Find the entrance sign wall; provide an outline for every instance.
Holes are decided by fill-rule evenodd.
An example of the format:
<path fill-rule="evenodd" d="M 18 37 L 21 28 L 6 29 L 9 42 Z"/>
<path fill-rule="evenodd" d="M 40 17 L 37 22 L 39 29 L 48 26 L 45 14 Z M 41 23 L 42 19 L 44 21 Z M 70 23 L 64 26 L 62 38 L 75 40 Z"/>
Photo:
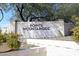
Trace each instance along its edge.
<path fill-rule="evenodd" d="M 64 36 L 64 22 L 62 21 L 46 21 L 42 22 L 17 22 L 17 34 L 18 32 L 21 36 L 21 38 L 22 38 L 33 39 L 31 38 L 36 39 L 41 39 L 45 38 L 43 39 L 48 38 L 57 37 Z"/>

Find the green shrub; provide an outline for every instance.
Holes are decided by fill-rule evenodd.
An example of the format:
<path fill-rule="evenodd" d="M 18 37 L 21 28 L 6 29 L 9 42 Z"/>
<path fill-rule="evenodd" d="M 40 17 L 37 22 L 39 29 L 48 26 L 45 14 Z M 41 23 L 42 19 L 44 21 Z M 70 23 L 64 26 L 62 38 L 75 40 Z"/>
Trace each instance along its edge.
<path fill-rule="evenodd" d="M 74 41 L 79 42 L 79 26 L 76 27 L 71 30 L 72 32 L 72 37 Z"/>
<path fill-rule="evenodd" d="M 3 36 L 2 40 L 3 38 L 3 42 L 6 42 L 7 40 L 7 35 L 9 34 L 4 33 Z"/>
<path fill-rule="evenodd" d="M 0 43 L 2 43 L 6 42 L 6 35 L 1 33 L 0 34 Z"/>
<path fill-rule="evenodd" d="M 10 47 L 12 49 L 19 49 L 20 47 L 20 41 L 17 39 L 19 39 L 17 34 L 11 33 L 9 35 L 8 33 L 7 41 L 8 47 Z"/>
<path fill-rule="evenodd" d="M 7 43 L 9 48 L 14 49 L 19 49 L 21 44 L 20 43 L 19 39 L 18 41 L 19 37 L 18 34 L 13 33 L 5 34 L 7 33 L 2 34 L 0 31 L 0 44 L 5 43 Z"/>
<path fill-rule="evenodd" d="M 4 34 L 0 33 L 0 43 L 4 42 L 3 41 L 3 35 Z"/>

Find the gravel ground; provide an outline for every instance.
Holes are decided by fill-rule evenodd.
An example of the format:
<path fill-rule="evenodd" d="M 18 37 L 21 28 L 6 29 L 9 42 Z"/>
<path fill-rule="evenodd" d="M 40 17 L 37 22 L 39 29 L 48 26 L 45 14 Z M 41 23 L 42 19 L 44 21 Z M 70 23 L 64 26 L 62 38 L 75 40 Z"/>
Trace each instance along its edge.
<path fill-rule="evenodd" d="M 4 53 L 0 53 L 0 56 L 45 56 L 46 54 L 45 48 L 43 47 L 41 48 L 29 49 L 22 49 L 17 51 L 13 51 Z"/>
<path fill-rule="evenodd" d="M 34 45 L 28 44 L 27 47 L 25 43 L 22 43 L 21 48 L 20 46 L 20 50 L 7 52 L 3 53 L 0 53 L 0 56 L 45 56 L 46 55 L 46 51 L 45 47 L 39 47 Z M 5 49 L 6 49 L 6 48 L 5 47 Z M 3 48 L 3 50 L 4 50 L 4 49 Z"/>

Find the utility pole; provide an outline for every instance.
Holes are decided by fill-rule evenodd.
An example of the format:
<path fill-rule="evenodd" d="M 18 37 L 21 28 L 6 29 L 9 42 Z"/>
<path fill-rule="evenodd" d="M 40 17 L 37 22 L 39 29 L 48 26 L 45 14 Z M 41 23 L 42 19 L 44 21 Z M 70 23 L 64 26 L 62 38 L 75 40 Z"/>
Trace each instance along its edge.
<path fill-rule="evenodd" d="M 17 32 L 17 20 L 15 20 L 15 35 Z"/>

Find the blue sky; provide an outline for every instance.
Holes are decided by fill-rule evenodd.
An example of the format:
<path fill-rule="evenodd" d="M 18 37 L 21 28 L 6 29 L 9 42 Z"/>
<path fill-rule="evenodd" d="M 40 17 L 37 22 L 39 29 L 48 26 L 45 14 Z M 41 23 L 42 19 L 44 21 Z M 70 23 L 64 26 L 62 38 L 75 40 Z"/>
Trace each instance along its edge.
<path fill-rule="evenodd" d="M 12 10 L 7 11 L 9 12 L 4 12 L 4 17 L 2 21 L 0 23 L 0 27 L 4 27 L 8 26 L 8 25 L 10 22 L 11 18 L 13 14 L 12 15 Z"/>

